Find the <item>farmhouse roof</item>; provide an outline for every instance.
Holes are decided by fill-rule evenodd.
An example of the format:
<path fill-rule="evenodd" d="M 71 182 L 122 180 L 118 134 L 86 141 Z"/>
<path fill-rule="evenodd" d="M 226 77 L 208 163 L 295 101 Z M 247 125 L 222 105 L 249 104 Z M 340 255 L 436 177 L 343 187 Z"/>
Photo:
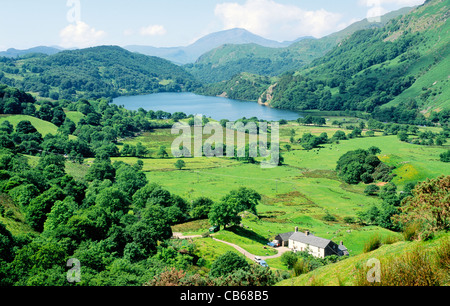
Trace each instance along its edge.
<path fill-rule="evenodd" d="M 332 241 L 327 239 L 321 238 L 308 233 L 300 232 L 294 232 L 290 237 L 289 239 L 295 241 L 299 242 L 313 246 L 325 249 Z"/>
<path fill-rule="evenodd" d="M 284 241 L 290 240 L 289 239 L 292 235 L 295 232 L 287 232 L 289 233 L 284 233 L 277 235 Z"/>

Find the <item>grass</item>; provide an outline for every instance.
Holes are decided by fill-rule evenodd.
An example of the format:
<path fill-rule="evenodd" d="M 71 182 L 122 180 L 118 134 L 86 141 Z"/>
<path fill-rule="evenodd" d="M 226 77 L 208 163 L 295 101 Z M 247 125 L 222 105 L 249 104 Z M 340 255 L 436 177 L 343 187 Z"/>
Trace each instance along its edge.
<path fill-rule="evenodd" d="M 57 126 L 51 123 L 34 117 L 23 115 L 0 115 L 0 124 L 5 121 L 9 121 L 14 127 L 15 128 L 19 122 L 27 120 L 31 122 L 31 123 L 36 129 L 43 137 L 47 135 L 47 134 L 51 134 L 56 135 L 58 129 Z"/>
<path fill-rule="evenodd" d="M 317 149 L 307 151 L 297 144 L 292 144 L 291 151 L 282 150 L 285 165 L 270 169 L 264 169 L 258 164 L 245 164 L 229 158 L 183 158 L 187 166 L 182 170 L 177 170 L 174 165 L 177 159 L 173 158 L 160 159 L 155 157 L 155 153 L 163 144 L 169 151 L 172 141 L 178 136 L 170 134 L 170 129 L 158 129 L 135 138 L 123 140 L 121 144 L 136 144 L 140 142 L 151 150 L 150 157 L 144 158 L 124 157 L 112 158 L 112 162 L 124 162 L 133 165 L 140 159 L 149 182 L 159 184 L 167 190 L 184 198 L 189 202 L 201 196 L 206 196 L 217 202 L 231 191 L 244 186 L 255 190 L 263 196 L 257 208 L 258 216 L 243 214 L 242 227 L 234 227 L 216 234 L 216 238 L 239 245 L 250 253 L 261 256 L 273 255 L 276 251 L 264 247 L 278 234 L 293 231 L 295 227 L 337 242 L 343 241 L 352 256 L 344 262 L 352 264 L 354 258 L 363 258 L 369 254 L 387 251 L 390 247 L 400 252 L 409 245 L 404 242 L 393 242 L 402 240 L 402 235 L 376 226 L 364 226 L 347 222 L 351 218 L 356 219 L 357 213 L 382 201 L 376 197 L 369 197 L 364 194 L 366 184 L 350 185 L 341 182 L 334 170 L 339 157 L 348 151 L 360 148 L 367 149 L 375 145 L 383 150 L 378 158 L 389 165 L 396 167 L 394 182 L 401 188 L 405 184 L 439 176 L 450 171 L 450 165 L 439 161 L 439 155 L 447 150 L 449 146 L 439 147 L 418 146 L 399 141 L 397 136 L 387 136 L 365 137 L 342 141 L 338 144 L 327 144 Z M 334 276 L 335 270 L 325 272 L 323 277 L 317 270 L 306 280 L 303 276 L 286 282 L 298 284 L 336 284 L 348 284 L 354 281 L 350 275 L 354 268 L 343 266 L 339 268 L 339 280 Z M 204 258 L 207 267 L 219 256 L 235 248 L 208 238 L 195 238 L 196 254 Z M 330 125 L 322 127 L 301 126 L 292 122 L 281 127 L 281 148 L 288 143 L 293 128 L 296 140 L 308 132 L 318 135 L 325 132 L 331 137 L 339 128 Z M 208 220 L 197 220 L 174 226 L 172 231 L 190 235 L 200 235 L 208 231 L 210 225 Z M 13 125 L 24 119 L 30 120 L 42 134 L 55 132 L 57 128 L 38 119 L 25 116 L 2 116 L 0 120 L 8 118 Z M 66 172 L 79 180 L 83 180 L 93 159 L 87 159 L 83 165 L 66 162 Z M 15 232 L 29 232 L 23 222 L 5 220 Z M 271 268 L 286 270 L 279 257 L 266 260 Z M 81 117 L 77 112 L 69 112 L 68 116 L 74 119 Z M 373 237 L 382 244 L 367 246 Z M 37 164 L 39 157 L 30 157 L 30 163 Z M 331 215 L 332 219 L 324 218 Z"/>
<path fill-rule="evenodd" d="M 449 285 L 448 272 L 448 266 L 442 267 L 448 260 L 448 251 L 444 248 L 448 245 L 449 233 L 440 237 L 430 241 L 422 242 L 406 242 L 402 241 L 391 244 L 383 245 L 375 250 L 370 252 L 352 256 L 340 262 L 322 267 L 309 273 L 297 277 L 282 281 L 276 285 L 281 286 L 309 286 L 319 284 L 325 286 L 350 286 L 361 285 L 361 279 L 365 280 L 366 272 L 368 272 L 368 268 L 363 268 L 368 264 L 370 259 L 380 260 L 382 269 L 381 278 L 383 282 L 383 275 L 386 275 L 385 282 L 389 281 L 387 271 L 395 269 L 395 265 L 399 266 L 402 261 L 411 273 L 426 264 L 428 268 L 432 268 L 433 274 L 439 275 L 440 285 Z M 430 276 L 430 273 L 422 273 L 426 276 Z M 425 256 L 429 261 L 422 261 Z M 408 285 L 402 281 L 401 284 Z"/>
<path fill-rule="evenodd" d="M 395 240 L 401 239 L 401 235 L 375 226 L 366 227 L 345 223 L 345 218 L 355 218 L 358 212 L 380 202 L 378 198 L 364 196 L 365 184 L 353 185 L 345 184 L 337 178 L 334 170 L 337 160 L 347 151 L 374 146 L 381 148 L 383 152 L 378 156 L 386 163 L 397 167 L 394 182 L 399 185 L 400 191 L 404 184 L 438 176 L 444 172 L 450 173 L 450 166 L 439 161 L 439 154 L 445 151 L 448 147 L 426 147 L 400 142 L 396 136 L 380 136 L 375 137 L 365 137 L 342 141 L 338 144 L 327 144 L 318 149 L 307 151 L 297 144 L 292 145 L 292 150 L 282 152 L 286 165 L 271 169 L 263 169 L 257 164 L 245 164 L 226 158 L 203 158 L 185 159 L 187 166 L 183 171 L 175 170 L 174 164 L 177 159 L 144 159 L 144 169 L 150 182 L 157 182 L 172 193 L 177 194 L 190 201 L 201 196 L 205 196 L 217 201 L 231 191 L 243 186 L 254 189 L 264 196 L 258 208 L 259 217 L 245 216 L 242 221 L 244 229 L 248 230 L 248 235 L 238 235 L 232 232 L 220 233 L 223 240 L 241 245 L 260 254 L 262 242 L 255 242 L 249 233 L 262 237 L 267 242 L 280 233 L 292 231 L 296 226 L 337 242 L 343 241 L 353 255 L 364 253 L 365 243 L 377 234 L 383 241 L 391 237 Z M 281 142 L 288 143 L 293 128 L 297 139 L 309 132 L 318 135 L 325 132 L 331 137 L 339 128 L 332 126 L 317 127 L 301 126 L 295 122 L 281 127 Z M 169 146 L 175 137 L 167 130 L 154 130 L 156 131 L 125 142 L 132 143 L 141 142 L 151 148 L 157 148 L 161 145 Z M 209 223 L 196 223 L 196 229 L 179 227 L 181 232 L 201 234 L 207 231 Z M 279 259 L 268 260 L 269 265 L 283 268 Z M 131 158 L 115 159 L 135 164 L 137 159 Z M 332 222 L 323 220 L 326 215 L 332 215 L 336 220 Z"/>

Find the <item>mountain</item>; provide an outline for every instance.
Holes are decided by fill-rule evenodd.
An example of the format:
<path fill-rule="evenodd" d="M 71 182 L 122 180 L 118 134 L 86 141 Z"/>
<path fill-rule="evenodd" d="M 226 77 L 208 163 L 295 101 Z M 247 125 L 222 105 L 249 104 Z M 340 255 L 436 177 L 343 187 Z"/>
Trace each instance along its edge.
<path fill-rule="evenodd" d="M 302 38 L 293 43 L 286 42 L 287 46 L 282 47 L 280 44 L 276 47 L 254 43 L 248 44 L 230 44 L 222 45 L 204 54 L 193 64 L 186 65 L 186 69 L 202 82 L 209 83 L 213 83 L 228 80 L 241 72 L 245 72 L 267 76 L 276 76 L 290 70 L 295 70 L 304 67 L 310 63 L 315 59 L 323 56 L 343 40 L 348 37 L 356 31 L 371 28 L 381 28 L 391 19 L 403 14 L 410 12 L 413 8 L 406 8 L 393 12 L 389 13 L 381 17 L 379 22 L 371 22 L 366 19 L 355 23 L 340 31 L 319 39 L 308 37 Z"/>
<path fill-rule="evenodd" d="M 85 49 L 64 51 L 50 56 L 38 55 L 27 58 L 12 59 L 4 58 L 0 62 L 0 82 L 30 92 L 37 93 L 42 97 L 50 97 L 56 99 L 76 100 L 82 98 L 115 97 L 121 95 L 131 95 L 151 93 L 165 91 L 179 91 L 190 90 L 195 86 L 196 82 L 192 76 L 180 67 L 164 59 L 134 53 L 116 46 L 102 46 Z"/>
<path fill-rule="evenodd" d="M 62 51 L 60 48 L 51 47 L 43 46 L 37 46 L 39 47 L 34 47 L 29 49 L 21 50 L 11 48 L 5 51 L 0 52 L 0 57 L 17 57 L 26 55 L 30 54 L 34 54 L 38 53 L 42 54 L 51 55 L 58 53 Z"/>
<path fill-rule="evenodd" d="M 152 56 L 157 56 L 179 64 L 193 63 L 203 54 L 213 49 L 226 44 L 247 44 L 251 43 L 267 47 L 276 48 L 285 47 L 294 42 L 280 42 L 269 40 L 254 34 L 244 29 L 236 28 L 228 30 L 212 33 L 201 38 L 189 46 L 183 47 L 164 47 L 160 48 L 149 46 L 140 46 L 136 45 L 126 46 L 124 48 L 130 51 Z M 300 37 L 297 41 L 302 39 Z"/>
<path fill-rule="evenodd" d="M 450 36 L 449 13 L 446 1 L 436 0 L 429 0 L 409 13 L 390 20 L 384 27 L 360 30 L 343 40 L 325 55 L 315 60 L 308 66 L 293 73 L 285 74 L 270 86 L 271 99 L 267 102 L 273 107 L 296 110 L 355 111 L 370 113 L 372 117 L 380 121 L 414 124 L 427 124 L 427 118 L 431 117 L 435 122 L 446 123 L 450 118 L 450 92 L 448 68 L 450 64 Z"/>

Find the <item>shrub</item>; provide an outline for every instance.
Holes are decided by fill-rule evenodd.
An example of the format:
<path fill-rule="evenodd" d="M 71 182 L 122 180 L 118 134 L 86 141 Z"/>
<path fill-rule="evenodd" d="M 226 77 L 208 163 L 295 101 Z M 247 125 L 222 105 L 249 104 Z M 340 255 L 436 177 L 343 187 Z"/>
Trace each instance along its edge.
<path fill-rule="evenodd" d="M 391 258 L 381 263 L 381 275 L 380 282 L 374 282 L 372 283 L 367 280 L 367 273 L 369 268 L 357 267 L 356 280 L 356 285 L 361 286 L 440 286 L 440 281 L 436 268 L 433 264 L 430 252 L 425 252 L 417 247 L 415 249 L 396 258 Z"/>
<path fill-rule="evenodd" d="M 444 268 L 442 269 L 450 270 L 450 238 L 447 238 L 436 250 L 436 257 L 437 263 L 439 268 Z"/>
<path fill-rule="evenodd" d="M 299 258 L 293 267 L 293 272 L 294 276 L 298 276 L 304 274 L 309 273 L 312 269 L 310 265 L 307 261 L 302 258 Z"/>
<path fill-rule="evenodd" d="M 450 162 L 450 150 L 446 151 L 448 152 L 443 153 L 440 155 L 440 159 L 442 162 L 446 162 L 446 163 Z"/>

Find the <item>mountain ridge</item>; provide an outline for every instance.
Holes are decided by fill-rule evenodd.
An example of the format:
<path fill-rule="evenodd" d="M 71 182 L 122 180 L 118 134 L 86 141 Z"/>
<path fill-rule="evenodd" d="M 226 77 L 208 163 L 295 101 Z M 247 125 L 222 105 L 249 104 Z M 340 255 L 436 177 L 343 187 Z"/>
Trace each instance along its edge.
<path fill-rule="evenodd" d="M 315 59 L 323 56 L 344 39 L 359 30 L 370 28 L 378 28 L 382 27 L 390 20 L 398 16 L 409 12 L 416 7 L 406 7 L 386 14 L 380 17 L 380 22 L 372 22 L 366 19 L 356 22 L 341 30 L 319 39 L 311 38 L 305 38 L 293 43 L 288 46 L 276 48 L 268 47 L 255 44 L 242 44 L 238 45 L 230 44 L 222 45 L 200 56 L 198 60 L 193 64 L 186 65 L 186 69 L 198 79 L 203 82 L 208 83 L 212 83 L 229 80 L 239 73 L 244 72 L 266 76 L 274 76 L 279 75 L 287 71 L 299 69 L 310 63 Z"/>
<path fill-rule="evenodd" d="M 187 46 L 177 47 L 158 47 L 138 45 L 130 45 L 123 47 L 128 50 L 151 56 L 157 56 L 179 64 L 186 64 L 194 62 L 203 54 L 211 50 L 226 44 L 245 44 L 254 43 L 262 46 L 276 48 L 282 48 L 306 38 L 312 38 L 310 37 L 301 37 L 293 41 L 288 41 L 280 42 L 267 39 L 252 33 L 250 31 L 240 28 L 235 28 L 227 30 L 221 31 L 208 34 L 200 38 L 193 43 Z"/>

